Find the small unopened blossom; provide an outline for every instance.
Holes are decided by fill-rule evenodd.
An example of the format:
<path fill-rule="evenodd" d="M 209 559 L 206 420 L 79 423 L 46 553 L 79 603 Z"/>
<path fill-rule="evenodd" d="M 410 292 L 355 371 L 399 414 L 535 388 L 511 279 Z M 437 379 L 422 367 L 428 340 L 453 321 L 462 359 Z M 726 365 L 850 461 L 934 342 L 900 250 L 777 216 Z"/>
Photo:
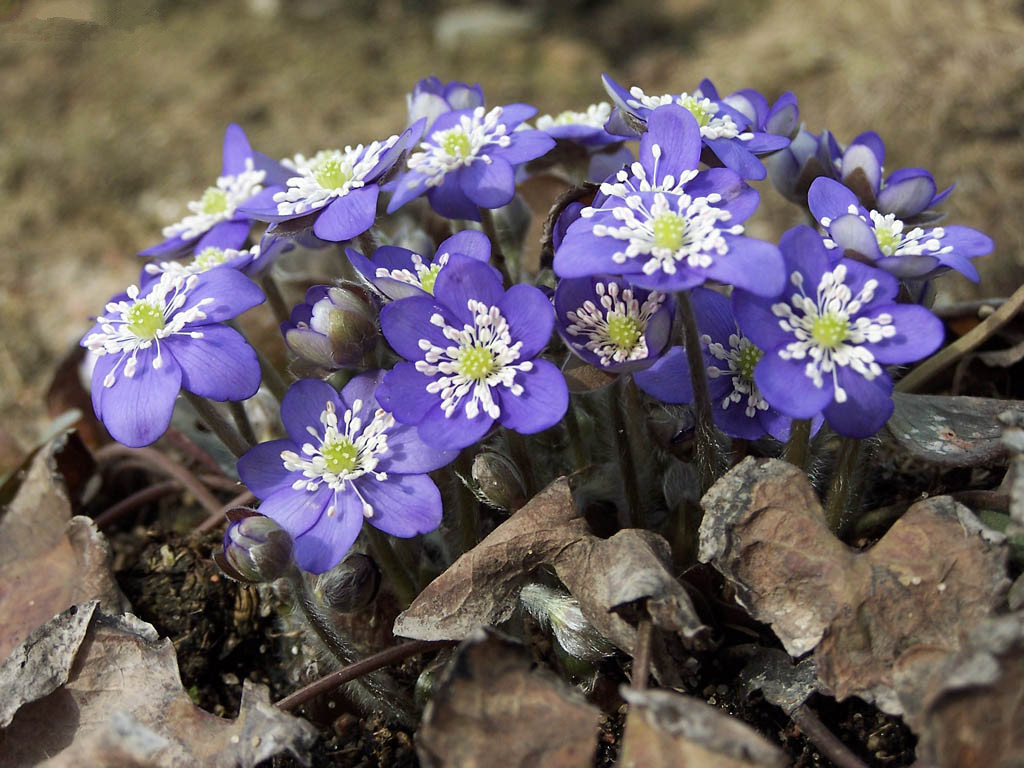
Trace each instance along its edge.
<path fill-rule="evenodd" d="M 437 277 L 433 296 L 413 296 L 386 304 L 381 314 L 381 328 L 392 348 L 409 362 L 400 362 L 386 376 L 377 397 L 399 422 L 415 425 L 425 443 L 445 450 L 466 447 L 483 437 L 495 422 L 526 435 L 550 428 L 562 418 L 568 405 L 568 390 L 563 376 L 556 366 L 537 357 L 547 344 L 555 319 L 549 299 L 537 288 L 521 283 L 506 291 L 491 266 L 456 253 Z"/>
<path fill-rule="evenodd" d="M 498 208 L 508 204 L 515 195 L 515 170 L 517 166 L 541 156 L 554 147 L 555 141 L 541 131 L 518 128 L 521 123 L 535 114 L 535 108 L 522 104 L 511 104 L 486 110 L 483 106 L 444 113 L 437 118 L 423 142 L 408 158 L 408 170 L 396 180 L 394 194 L 387 208 L 388 213 L 394 212 L 414 198 L 426 194 L 432 208 L 443 217 L 480 221 L 479 208 Z"/>
<path fill-rule="evenodd" d="M 883 366 L 913 362 L 934 352 L 943 342 L 944 330 L 940 320 L 922 306 L 895 303 L 899 282 L 888 273 L 849 259 L 833 260 L 819 235 L 808 227 L 796 227 L 785 234 L 780 244 L 787 268 L 787 285 L 779 298 L 763 298 L 739 290 L 733 293 L 733 306 L 740 330 L 765 353 L 754 370 L 754 381 L 767 403 L 792 418 L 807 419 L 823 412 L 827 422 L 840 434 L 857 438 L 869 437 L 884 425 L 892 411 L 892 381 Z"/>
<path fill-rule="evenodd" d="M 613 174 L 620 168 L 632 162 L 634 154 L 623 145 L 624 137 L 612 134 L 604 129 L 613 108 L 606 101 L 589 106 L 585 111 L 566 110 L 556 115 L 543 115 L 537 118 L 536 127 L 556 140 L 563 149 L 567 159 L 586 151 L 586 179 L 598 182 Z M 560 153 L 556 150 L 551 156 L 558 157 Z M 576 145 L 574 152 L 570 145 Z"/>
<path fill-rule="evenodd" d="M 437 249 L 433 259 L 428 261 L 425 257 L 408 249 L 389 245 L 378 247 L 371 259 L 352 249 L 347 249 L 346 253 L 354 267 L 387 299 L 392 300 L 413 296 L 433 295 L 436 279 L 453 254 L 461 254 L 486 264 L 490 257 L 491 245 L 486 235 L 476 230 L 464 230 L 443 241 Z"/>
<path fill-rule="evenodd" d="M 705 159 L 713 164 L 719 164 L 736 172 L 744 179 L 764 179 L 768 172 L 756 155 L 773 152 L 788 145 L 789 138 L 758 130 L 742 112 L 698 89 L 691 93 L 668 94 L 660 96 L 652 96 L 635 86 L 627 90 L 608 76 L 603 74 L 605 89 L 615 103 L 618 113 L 614 114 L 608 125 L 608 130 L 625 135 L 636 135 L 648 121 L 652 112 L 659 107 L 672 104 L 678 105 L 691 113 L 699 125 L 701 143 L 708 153 Z"/>
<path fill-rule="evenodd" d="M 479 84 L 470 85 L 460 81 L 451 81 L 443 84 L 436 76 L 431 76 L 418 81 L 412 92 L 407 94 L 408 124 L 412 125 L 421 119 L 426 119 L 426 130 L 429 131 L 434 122 L 440 115 L 450 111 L 472 109 L 484 106 L 485 102 L 483 91 Z"/>
<path fill-rule="evenodd" d="M 244 212 L 256 219 L 277 224 L 307 217 L 312 220 L 312 233 L 322 240 L 336 242 L 352 239 L 371 228 L 375 219 L 381 179 L 398 161 L 405 150 L 419 138 L 423 125 L 422 120 L 399 135 L 394 135 L 383 141 L 373 141 L 367 145 L 347 146 L 343 149 L 322 150 L 308 158 L 301 154 L 283 162 L 291 171 L 285 189 L 274 194 L 270 205 L 245 207 Z"/>
<path fill-rule="evenodd" d="M 230 124 L 224 138 L 222 175 L 204 191 L 200 199 L 188 203 L 189 214 L 180 221 L 163 229 L 164 242 L 140 252 L 141 256 L 172 257 L 183 254 L 191 249 L 198 253 L 211 246 L 227 249 L 237 249 L 243 246 L 249 236 L 253 220 L 240 210 L 244 207 L 258 207 L 271 201 L 274 194 L 281 190 L 283 167 L 264 156 L 253 151 L 242 129 L 237 124 Z"/>
<path fill-rule="evenodd" d="M 902 279 L 927 279 L 952 268 L 975 282 L 980 279 L 971 259 L 990 253 L 994 249 L 991 239 L 982 233 L 966 226 L 926 227 L 908 225 L 894 214 L 864 209 L 852 191 L 838 182 L 820 177 L 811 186 L 808 195 L 809 207 L 816 220 L 829 235 L 824 244 L 838 254 L 854 254 Z"/>
<path fill-rule="evenodd" d="M 727 298 L 715 291 L 699 288 L 691 291 L 691 300 L 699 331 L 715 425 L 730 437 L 754 440 L 769 434 L 779 440 L 787 440 L 792 420 L 771 407 L 761 394 L 754 379 L 754 371 L 764 352 L 739 330 Z M 689 362 L 684 347 L 673 347 L 649 369 L 633 374 L 637 386 L 648 394 L 666 403 L 691 403 L 693 399 Z"/>
<path fill-rule="evenodd" d="M 649 367 L 659 358 L 668 342 L 674 314 L 674 302 L 667 294 L 634 286 L 623 279 L 608 275 L 561 280 L 556 287 L 554 299 L 557 330 L 570 349 L 588 363 L 602 369 L 617 372 L 634 371 Z"/>
<path fill-rule="evenodd" d="M 289 321 L 281 324 L 281 330 L 287 344 L 300 357 L 321 367 L 331 370 L 358 366 L 368 353 L 376 347 L 379 336 L 377 321 L 379 302 L 365 287 L 351 282 L 343 282 L 335 286 L 320 285 L 311 287 L 306 293 L 304 302 L 293 308 Z"/>
<path fill-rule="evenodd" d="M 235 508 L 228 512 L 229 523 L 224 535 L 222 550 L 214 552 L 213 557 L 224 573 L 234 580 L 249 583 L 262 583 L 271 582 L 282 576 L 292 564 L 293 543 L 290 536 L 271 519 L 247 509 Z"/>
<path fill-rule="evenodd" d="M 701 148 L 700 128 L 689 111 L 671 103 L 650 113 L 647 131 L 640 140 L 639 160 L 603 183 L 593 205 L 583 208 L 577 220 L 570 224 L 556 251 L 553 270 L 564 279 L 600 274 L 621 274 L 630 282 L 645 288 L 668 292 L 694 287 L 709 279 L 740 286 L 764 295 L 774 294 L 781 288 L 784 278 L 780 254 L 773 244 L 743 236 L 743 223 L 758 206 L 758 194 L 733 171 L 721 168 L 697 172 Z"/>
<path fill-rule="evenodd" d="M 442 507 L 439 490 L 426 474 L 450 462 L 456 454 L 428 447 L 417 437 L 415 428 L 396 423 L 394 418 L 380 407 L 375 396 L 381 372 L 359 374 L 339 393 L 324 381 L 303 378 L 291 386 L 281 403 L 281 416 L 288 438 L 259 444 L 238 460 L 238 471 L 243 483 L 262 501 L 258 511 L 276 521 L 294 540 L 294 558 L 302 569 L 321 574 L 340 562 L 351 548 L 365 520 L 386 534 L 406 538 L 434 530 L 440 524 Z"/>
<path fill-rule="evenodd" d="M 263 293 L 246 277 L 233 269 L 215 269 L 201 274 L 183 275 L 167 271 L 141 289 L 135 285 L 111 301 L 80 344 L 99 357 L 92 373 L 92 400 L 95 412 L 115 440 L 134 448 L 152 443 L 165 432 L 170 422 L 176 398 L 182 388 L 199 396 L 219 401 L 247 399 L 255 394 L 260 385 L 260 369 L 255 353 L 238 332 L 222 323 L 265 301 Z"/>

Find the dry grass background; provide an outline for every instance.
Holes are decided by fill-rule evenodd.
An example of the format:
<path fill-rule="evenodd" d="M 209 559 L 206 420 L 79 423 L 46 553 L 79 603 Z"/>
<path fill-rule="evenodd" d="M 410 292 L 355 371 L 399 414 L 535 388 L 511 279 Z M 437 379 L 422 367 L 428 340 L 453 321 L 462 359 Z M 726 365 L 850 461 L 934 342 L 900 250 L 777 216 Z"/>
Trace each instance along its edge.
<path fill-rule="evenodd" d="M 995 237 L 998 253 L 978 263 L 984 279 L 977 288 L 958 278 L 944 278 L 946 297 L 1008 295 L 1024 278 L 1020 211 L 1024 205 L 1022 127 L 1024 123 L 1024 4 L 1016 0 L 872 0 L 807 2 L 799 0 L 670 0 L 662 3 L 538 2 L 496 8 L 441 0 L 425 3 L 397 0 L 241 0 L 177 2 L 146 0 L 0 0 L 0 438 L 28 446 L 48 423 L 40 400 L 56 359 L 77 341 L 107 297 L 137 277 L 136 251 L 152 243 L 219 172 L 219 144 L 227 122 L 241 122 L 257 149 L 280 156 L 377 138 L 403 126 L 406 91 L 425 74 L 481 82 L 491 104 L 522 100 L 551 112 L 604 98 L 598 77 L 603 70 L 655 92 L 690 90 L 707 75 L 724 91 L 753 86 L 773 97 L 785 89 L 796 91 L 808 129 L 830 128 L 845 142 L 863 130 L 876 129 L 888 143 L 888 167 L 927 166 L 942 185 L 959 184 L 948 205 L 949 221 L 981 228 Z M 755 234 L 774 237 L 799 217 L 784 205 L 768 205 L 756 222 Z M 483 18 L 483 31 L 457 32 Z"/>

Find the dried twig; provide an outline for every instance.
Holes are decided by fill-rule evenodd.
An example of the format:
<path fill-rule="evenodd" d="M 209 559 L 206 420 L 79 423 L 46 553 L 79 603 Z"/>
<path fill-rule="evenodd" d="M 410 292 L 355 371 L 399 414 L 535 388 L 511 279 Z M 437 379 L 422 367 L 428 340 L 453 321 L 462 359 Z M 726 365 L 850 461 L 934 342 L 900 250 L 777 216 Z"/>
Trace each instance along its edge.
<path fill-rule="evenodd" d="M 220 513 L 222 504 L 192 472 L 182 465 L 157 450 L 150 448 L 132 448 L 114 443 L 102 447 L 95 452 L 94 457 L 98 464 L 117 458 L 137 459 L 144 462 L 151 468 L 176 480 L 195 497 L 198 503 L 210 514 Z"/>

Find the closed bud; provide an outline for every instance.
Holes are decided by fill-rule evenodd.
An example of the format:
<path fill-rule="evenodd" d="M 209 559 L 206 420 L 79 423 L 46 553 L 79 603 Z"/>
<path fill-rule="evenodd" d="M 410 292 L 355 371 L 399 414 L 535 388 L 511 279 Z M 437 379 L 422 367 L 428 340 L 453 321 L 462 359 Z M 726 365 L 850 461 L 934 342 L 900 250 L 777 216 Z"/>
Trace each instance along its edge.
<path fill-rule="evenodd" d="M 525 484 L 521 474 L 513 462 L 502 454 L 491 451 L 483 451 L 474 458 L 471 471 L 477 492 L 485 502 L 500 509 L 512 512 L 523 506 L 526 498 Z"/>
<path fill-rule="evenodd" d="M 351 613 L 359 611 L 369 606 L 377 594 L 381 579 L 380 571 L 370 556 L 359 553 L 351 553 L 340 563 L 331 569 L 319 575 L 316 584 L 315 590 L 324 604 L 341 613 Z"/>
<path fill-rule="evenodd" d="M 227 513 L 230 521 L 224 536 L 223 551 L 214 552 L 214 559 L 226 575 L 237 581 L 252 583 L 271 582 L 282 576 L 292 564 L 292 538 L 271 519 L 247 509 L 235 509 Z"/>
<path fill-rule="evenodd" d="M 368 352 L 376 347 L 379 335 L 378 326 L 379 303 L 370 292 L 358 284 L 346 281 L 337 286 L 314 286 L 308 290 L 304 302 L 293 309 L 290 321 L 282 324 L 281 329 L 288 346 L 299 356 L 324 368 L 332 369 L 356 367 Z"/>

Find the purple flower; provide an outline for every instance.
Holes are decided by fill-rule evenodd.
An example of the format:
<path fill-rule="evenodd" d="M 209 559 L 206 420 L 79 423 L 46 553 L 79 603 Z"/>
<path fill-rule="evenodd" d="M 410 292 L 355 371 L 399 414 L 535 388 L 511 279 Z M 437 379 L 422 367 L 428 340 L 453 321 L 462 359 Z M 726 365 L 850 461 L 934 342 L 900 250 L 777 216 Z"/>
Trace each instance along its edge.
<path fill-rule="evenodd" d="M 259 257 L 259 245 L 249 249 L 241 250 L 208 246 L 195 253 L 191 261 L 166 261 L 149 263 L 144 267 L 140 276 L 140 286 L 144 286 L 166 273 L 173 273 L 183 277 L 206 272 L 212 269 L 221 268 L 235 269 L 241 271 Z"/>
<path fill-rule="evenodd" d="M 765 167 L 754 155 L 773 152 L 788 145 L 790 139 L 759 130 L 749 130 L 752 121 L 741 112 L 726 103 L 704 93 L 699 89 L 692 93 L 668 94 L 661 96 L 648 96 L 636 85 L 628 91 L 608 76 L 602 75 L 606 90 L 618 109 L 607 126 L 609 131 L 626 135 L 636 135 L 658 107 L 674 104 L 684 108 L 691 113 L 698 122 L 701 141 L 707 152 L 704 158 L 709 165 L 722 165 L 738 173 L 744 179 L 763 179 L 767 174 Z"/>
<path fill-rule="evenodd" d="M 455 253 L 437 277 L 433 296 L 414 296 L 387 304 L 381 312 L 381 329 L 394 350 L 410 362 L 400 362 L 386 375 L 378 396 L 382 404 L 402 423 L 417 425 L 421 438 L 429 445 L 445 449 L 466 447 L 483 437 L 497 420 L 508 429 L 527 434 L 539 432 L 559 422 L 568 406 L 568 390 L 560 370 L 549 362 L 536 358 L 548 343 L 555 317 L 549 300 L 539 289 L 521 283 L 506 291 L 491 266 Z"/>
<path fill-rule="evenodd" d="M 674 315 L 674 302 L 666 294 L 632 286 L 623 279 L 607 275 L 561 280 L 556 287 L 554 299 L 557 330 L 570 349 L 586 362 L 596 367 L 615 372 L 634 371 L 649 367 L 659 358 L 668 342 Z"/>
<path fill-rule="evenodd" d="M 622 274 L 633 284 L 665 293 L 697 286 L 709 279 L 732 284 L 763 295 L 776 295 L 784 283 L 782 260 L 775 245 L 741 236 L 743 223 L 757 207 L 759 195 L 734 172 L 724 168 L 696 171 L 701 149 L 700 130 L 690 112 L 673 104 L 651 112 L 647 131 L 640 140 L 639 161 L 602 184 L 593 205 L 580 211 L 580 218 L 570 224 L 553 258 L 555 272 L 564 279 L 599 274 Z"/>
<path fill-rule="evenodd" d="M 990 253 L 993 249 L 992 240 L 981 232 L 962 226 L 924 228 L 918 227 L 908 228 L 896 214 L 863 209 L 852 191 L 831 179 L 819 178 L 811 185 L 808 195 L 808 203 L 813 216 L 829 234 L 825 245 L 842 253 L 853 252 L 901 279 L 927 279 L 953 268 L 975 282 L 980 278 L 970 259 Z"/>
<path fill-rule="evenodd" d="M 763 397 L 782 413 L 793 418 L 811 418 L 823 411 L 826 420 L 838 433 L 859 439 L 874 434 L 887 421 L 893 409 L 891 380 L 882 365 L 911 363 L 935 351 L 943 341 L 944 329 L 938 318 L 921 306 L 895 303 L 899 282 L 887 273 L 846 258 L 833 262 L 819 235 L 810 228 L 801 226 L 788 231 L 779 242 L 789 276 L 789 294 L 771 300 L 738 290 L 733 293 L 733 308 L 742 333 L 766 353 L 754 369 L 754 380 Z"/>
<path fill-rule="evenodd" d="M 420 122 L 398 135 L 394 135 L 382 142 L 374 141 L 367 145 L 346 146 L 344 150 L 321 150 L 309 159 L 300 154 L 284 163 L 293 171 L 285 189 L 274 194 L 271 205 L 246 207 L 244 212 L 256 219 L 277 224 L 309 217 L 312 221 L 312 233 L 322 240 L 336 242 L 352 239 L 371 228 L 375 219 L 381 178 L 395 165 L 406 148 L 417 140 L 424 124 Z"/>
<path fill-rule="evenodd" d="M 133 286 L 107 304 L 104 313 L 80 344 L 99 356 L 92 377 L 92 399 L 95 412 L 115 440 L 132 447 L 147 445 L 162 435 L 170 423 L 176 397 L 181 389 L 217 401 L 247 399 L 255 394 L 260 385 L 260 371 L 256 354 L 237 331 L 220 324 L 265 301 L 264 295 L 248 278 L 233 269 L 217 269 L 196 275 L 165 273 L 142 289 Z"/>
<path fill-rule="evenodd" d="M 439 490 L 425 473 L 448 464 L 456 454 L 427 447 L 417 436 L 414 428 L 395 423 L 394 418 L 379 407 L 374 393 L 382 372 L 356 375 L 339 394 L 326 382 L 306 378 L 293 384 L 281 402 L 281 416 L 288 438 L 259 444 L 238 460 L 238 473 L 243 482 L 262 502 L 258 511 L 277 522 L 294 540 L 294 558 L 300 567 L 317 574 L 328 570 L 342 560 L 360 532 L 364 518 L 379 530 L 404 539 L 436 529 L 441 520 L 442 506 Z"/>
<path fill-rule="evenodd" d="M 587 151 L 587 180 L 601 181 L 633 161 L 633 154 L 623 143 L 623 137 L 607 132 L 604 127 L 609 119 L 612 107 L 606 102 L 590 105 L 584 113 L 567 110 L 555 115 L 542 115 L 535 120 L 537 128 L 563 144 L 575 144 Z"/>
<path fill-rule="evenodd" d="M 484 106 L 485 102 L 483 91 L 479 84 L 470 85 L 460 81 L 453 81 L 443 84 L 435 75 L 419 80 L 411 93 L 407 94 L 408 120 L 410 126 L 425 117 L 427 131 L 440 115 L 451 111 L 473 109 Z"/>
<path fill-rule="evenodd" d="M 471 110 L 458 110 L 442 114 L 434 123 L 428 137 L 408 159 L 408 171 L 396 180 L 395 192 L 387 208 L 387 213 L 392 213 L 411 200 L 425 193 L 432 208 L 440 215 L 455 219 L 480 220 L 479 208 L 498 208 L 510 203 L 515 194 L 515 167 L 545 154 L 554 147 L 555 141 L 542 132 L 532 129 L 516 130 L 520 123 L 536 114 L 535 108 L 522 104 L 511 104 L 486 111 L 481 105 Z"/>
<path fill-rule="evenodd" d="M 394 246 L 382 246 L 374 252 L 372 260 L 352 249 L 347 249 L 346 253 L 353 265 L 382 295 L 391 300 L 414 296 L 433 295 L 436 279 L 453 254 L 461 254 L 486 264 L 490 257 L 491 244 L 485 234 L 474 230 L 464 230 L 444 240 L 438 248 L 432 261 L 428 263 L 421 255 L 405 248 Z"/>
<path fill-rule="evenodd" d="M 269 203 L 275 194 L 281 190 L 283 167 L 261 154 L 253 152 L 245 134 L 239 126 L 233 123 L 228 126 L 224 139 L 222 175 L 218 178 L 215 185 L 207 188 L 199 200 L 187 204 L 191 213 L 182 220 L 163 229 L 164 242 L 140 252 L 141 256 L 155 256 L 172 257 L 183 254 L 193 247 L 197 254 L 210 246 L 226 249 L 237 249 L 244 245 L 250 233 L 252 218 L 240 210 L 245 207 L 258 207 Z"/>
<path fill-rule="evenodd" d="M 294 307 L 289 322 L 281 323 L 281 331 L 289 348 L 304 359 L 329 370 L 357 366 L 370 351 L 376 348 L 379 335 L 377 324 L 379 302 L 365 287 L 351 282 L 344 282 L 335 286 L 320 285 L 311 287 L 305 295 L 305 302 Z"/>
<path fill-rule="evenodd" d="M 768 434 L 781 441 L 787 440 L 792 420 L 771 407 L 761 394 L 754 380 L 754 371 L 764 352 L 739 330 L 728 299 L 715 291 L 699 288 L 691 291 L 691 299 L 699 330 L 708 379 L 714 423 L 730 437 L 753 440 Z M 643 391 L 666 403 L 690 403 L 693 399 L 689 365 L 684 347 L 673 347 L 649 369 L 634 374 L 634 380 Z"/>
<path fill-rule="evenodd" d="M 748 120 L 751 126 L 758 131 L 788 138 L 792 136 L 798 127 L 799 111 L 795 95 L 788 91 L 784 93 L 770 106 L 762 94 L 752 89 L 740 89 L 720 99 L 716 88 L 710 80 L 704 79 L 698 88 L 701 95 L 715 101 L 719 100 L 743 114 Z"/>

